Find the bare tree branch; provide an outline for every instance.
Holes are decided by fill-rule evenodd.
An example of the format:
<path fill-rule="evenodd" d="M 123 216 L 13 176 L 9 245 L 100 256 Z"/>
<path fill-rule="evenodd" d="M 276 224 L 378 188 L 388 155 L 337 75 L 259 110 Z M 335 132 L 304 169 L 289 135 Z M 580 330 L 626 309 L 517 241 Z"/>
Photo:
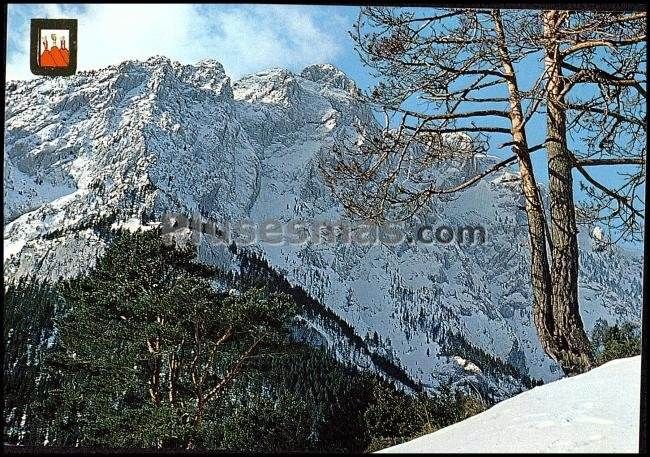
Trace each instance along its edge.
<path fill-rule="evenodd" d="M 561 51 L 561 56 L 566 57 L 581 50 L 604 46 L 614 49 L 622 46 L 641 43 L 646 40 L 646 34 L 625 39 L 615 40 L 607 40 L 603 39 L 599 40 L 591 40 L 580 42 Z"/>
<path fill-rule="evenodd" d="M 634 207 L 627 198 L 613 191 L 606 186 L 603 185 L 596 180 L 580 165 L 576 165 L 575 167 L 584 177 L 587 181 L 600 190 L 605 194 L 611 197 L 624 206 L 628 208 L 631 213 L 642 219 L 644 218 L 643 214 Z"/>
<path fill-rule="evenodd" d="M 592 159 L 576 159 L 575 165 L 576 167 L 595 166 L 599 166 L 603 165 L 608 166 L 617 165 L 615 166 L 626 165 L 644 165 L 645 163 L 644 158 L 629 157 L 627 158 L 614 158 Z"/>

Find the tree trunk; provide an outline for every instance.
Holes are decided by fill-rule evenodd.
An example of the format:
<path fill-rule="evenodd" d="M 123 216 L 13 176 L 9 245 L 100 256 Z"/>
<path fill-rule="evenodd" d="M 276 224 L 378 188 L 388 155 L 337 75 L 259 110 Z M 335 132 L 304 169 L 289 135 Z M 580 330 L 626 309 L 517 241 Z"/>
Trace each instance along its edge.
<path fill-rule="evenodd" d="M 551 255 L 551 282 L 552 286 L 551 305 L 554 323 L 553 333 L 556 349 L 552 355 L 568 375 L 582 372 L 590 368 L 592 363 L 591 347 L 583 326 L 579 311 L 578 296 L 578 249 L 572 177 L 573 157 L 567 147 L 566 130 L 566 116 L 561 93 L 563 86 L 559 48 L 559 44 L 556 38 L 556 31 L 563 19 L 561 11 L 545 11 L 543 15 L 545 56 L 545 68 L 548 80 L 547 91 L 547 141 L 552 244 Z"/>
<path fill-rule="evenodd" d="M 531 250 L 531 283 L 533 291 L 533 317 L 540 341 L 545 352 L 553 357 L 557 350 L 554 337 L 555 323 L 552 307 L 551 296 L 552 285 L 546 243 L 546 229 L 544 212 L 530 157 L 525 130 L 524 119 L 516 76 L 508 51 L 500 13 L 497 9 L 492 11 L 495 26 L 495 30 L 498 42 L 498 49 L 509 92 L 511 130 L 514 144 L 513 151 L 517 155 L 521 178 L 522 192 L 524 196 Z"/>

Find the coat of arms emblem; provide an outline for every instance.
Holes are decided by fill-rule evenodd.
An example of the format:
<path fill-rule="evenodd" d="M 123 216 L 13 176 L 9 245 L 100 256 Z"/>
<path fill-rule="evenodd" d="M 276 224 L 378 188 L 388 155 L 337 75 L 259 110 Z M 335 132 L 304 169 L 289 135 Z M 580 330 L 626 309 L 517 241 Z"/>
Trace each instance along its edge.
<path fill-rule="evenodd" d="M 77 64 L 77 19 L 31 19 L 31 54 L 30 65 L 32 73 L 36 75 L 67 76 L 75 73 Z"/>

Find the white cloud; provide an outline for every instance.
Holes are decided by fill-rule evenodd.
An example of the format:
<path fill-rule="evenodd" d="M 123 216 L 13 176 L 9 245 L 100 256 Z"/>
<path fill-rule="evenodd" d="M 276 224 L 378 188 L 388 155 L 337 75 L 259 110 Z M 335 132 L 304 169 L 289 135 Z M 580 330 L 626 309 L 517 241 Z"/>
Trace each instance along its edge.
<path fill-rule="evenodd" d="M 30 72 L 29 54 L 30 48 L 30 33 L 29 24 L 30 18 L 28 12 L 24 6 L 8 5 L 9 10 L 7 28 L 6 79 L 29 79 L 34 77 Z M 35 17 L 44 17 L 59 18 L 66 17 L 61 14 L 58 5 L 46 4 L 44 5 L 38 5 L 40 15 Z"/>
<path fill-rule="evenodd" d="M 193 63 L 204 58 L 212 58 L 221 62 L 231 76 L 236 77 L 276 65 L 296 70 L 311 63 L 332 61 L 345 45 L 345 29 L 340 30 L 341 17 L 329 10 L 330 17 L 325 17 L 312 7 L 290 6 L 239 6 L 217 5 L 209 7 L 186 4 L 168 5 L 113 4 L 107 5 L 89 5 L 82 7 L 58 4 L 54 5 L 10 5 L 9 10 L 7 79 L 24 79 L 32 77 L 29 71 L 29 18 L 78 18 L 78 70 L 100 68 L 129 59 L 144 59 L 157 54 L 186 63 Z"/>

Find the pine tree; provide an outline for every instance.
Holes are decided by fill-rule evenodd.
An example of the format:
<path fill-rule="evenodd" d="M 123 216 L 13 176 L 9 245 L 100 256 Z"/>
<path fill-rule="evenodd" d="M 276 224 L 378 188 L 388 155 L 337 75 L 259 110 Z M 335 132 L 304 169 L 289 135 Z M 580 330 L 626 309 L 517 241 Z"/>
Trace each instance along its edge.
<path fill-rule="evenodd" d="M 621 324 L 609 325 L 604 319 L 598 319 L 592 333 L 592 343 L 594 352 L 596 356 L 596 364 L 601 365 L 607 362 L 615 359 L 635 356 L 641 354 L 641 345 L 640 330 L 638 325 L 628 322 Z"/>
<path fill-rule="evenodd" d="M 42 361 L 53 349 L 55 338 L 54 320 L 56 316 L 62 312 L 62 301 L 50 284 L 37 282 L 24 277 L 16 284 L 9 285 L 4 291 L 4 324 L 3 333 L 4 341 L 3 380 L 4 441 L 17 444 L 42 444 L 47 437 L 48 417 L 53 411 L 47 405 L 46 396 L 48 391 L 56 382 L 55 376 L 41 372 Z"/>
<path fill-rule="evenodd" d="M 224 429 L 223 446 L 227 449 L 234 449 L 241 451 L 273 452 L 292 451 L 304 449 L 309 437 L 310 410 L 303 400 L 293 395 L 287 393 L 276 399 L 261 395 L 255 396 L 243 407 L 238 409 L 224 421 Z"/>
<path fill-rule="evenodd" d="M 182 249 L 165 245 L 157 231 L 122 233 L 89 274 L 65 283 L 61 289 L 70 312 L 60 326 L 61 349 L 49 364 L 64 374 L 65 384 L 54 394 L 61 404 L 61 421 L 73 421 L 81 432 L 77 439 L 84 445 L 155 447 L 200 447 L 205 439 L 203 420 L 218 404 L 218 400 L 245 374 L 252 359 L 264 355 L 286 339 L 289 320 L 293 313 L 293 306 L 284 296 L 272 295 L 261 289 L 252 289 L 238 296 L 225 296 L 215 293 L 209 282 L 214 273 L 212 269 L 194 262 L 196 252 L 190 247 Z"/>

